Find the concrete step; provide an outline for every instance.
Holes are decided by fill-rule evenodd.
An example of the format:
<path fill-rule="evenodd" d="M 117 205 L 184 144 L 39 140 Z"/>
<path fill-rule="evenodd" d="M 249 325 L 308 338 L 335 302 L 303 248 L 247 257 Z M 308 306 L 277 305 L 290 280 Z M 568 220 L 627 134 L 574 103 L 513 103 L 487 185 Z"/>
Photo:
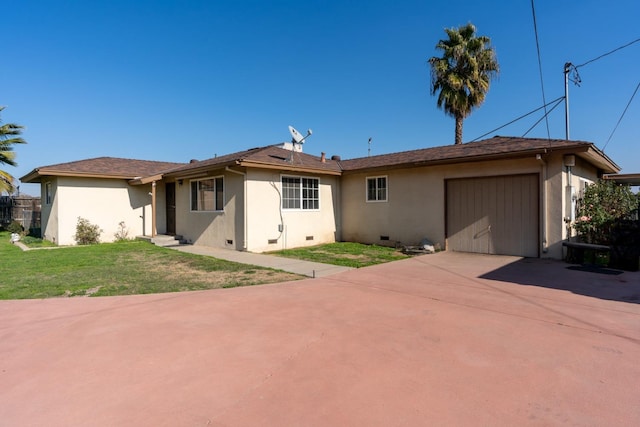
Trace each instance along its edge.
<path fill-rule="evenodd" d="M 182 236 L 178 235 L 174 236 L 166 235 L 156 235 L 155 237 L 151 238 L 151 242 L 157 246 L 167 247 L 174 246 L 178 246 L 186 243 Z"/>

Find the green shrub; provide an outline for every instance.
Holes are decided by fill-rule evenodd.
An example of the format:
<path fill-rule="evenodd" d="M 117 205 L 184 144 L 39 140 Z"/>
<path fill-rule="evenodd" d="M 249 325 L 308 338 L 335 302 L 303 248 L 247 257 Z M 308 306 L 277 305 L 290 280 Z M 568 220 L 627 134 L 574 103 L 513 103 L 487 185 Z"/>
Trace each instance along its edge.
<path fill-rule="evenodd" d="M 577 217 L 573 226 L 583 242 L 607 245 L 611 243 L 612 225 L 618 221 L 628 219 L 638 207 L 638 197 L 631 192 L 630 186 L 620 185 L 611 180 L 601 180 L 596 183 L 587 187 L 584 194 L 578 202 Z"/>
<path fill-rule="evenodd" d="M 76 228 L 76 233 L 73 237 L 77 244 L 81 245 L 85 245 L 96 244 L 100 242 L 99 240 L 101 232 L 103 231 L 98 225 L 92 224 L 86 219 L 78 216 L 78 220 Z"/>
<path fill-rule="evenodd" d="M 14 220 L 7 227 L 7 231 L 14 233 L 22 234 L 24 232 L 24 228 L 23 227 L 19 222 Z"/>

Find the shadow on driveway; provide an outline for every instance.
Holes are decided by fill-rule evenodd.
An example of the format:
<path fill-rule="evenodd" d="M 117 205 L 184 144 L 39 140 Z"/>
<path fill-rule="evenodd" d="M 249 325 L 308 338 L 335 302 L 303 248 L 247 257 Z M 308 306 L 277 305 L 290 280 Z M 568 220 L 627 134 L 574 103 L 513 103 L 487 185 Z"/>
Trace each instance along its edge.
<path fill-rule="evenodd" d="M 539 259 L 523 258 L 479 276 L 480 278 L 524 285 L 536 286 L 559 290 L 563 290 L 582 295 L 608 300 L 640 304 L 640 273 L 610 269 L 567 264 L 560 261 Z"/>

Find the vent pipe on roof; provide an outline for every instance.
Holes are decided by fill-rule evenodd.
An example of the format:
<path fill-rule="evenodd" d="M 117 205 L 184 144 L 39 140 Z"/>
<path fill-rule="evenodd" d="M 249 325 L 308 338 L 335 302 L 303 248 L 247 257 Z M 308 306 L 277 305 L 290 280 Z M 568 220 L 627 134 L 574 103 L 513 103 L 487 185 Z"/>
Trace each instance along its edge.
<path fill-rule="evenodd" d="M 341 159 L 342 158 L 338 155 L 333 155 L 331 158 L 331 160 L 336 161 L 340 161 Z"/>
<path fill-rule="evenodd" d="M 322 163 L 326 163 L 326 156 L 325 152 L 321 152 L 321 159 L 320 159 Z"/>

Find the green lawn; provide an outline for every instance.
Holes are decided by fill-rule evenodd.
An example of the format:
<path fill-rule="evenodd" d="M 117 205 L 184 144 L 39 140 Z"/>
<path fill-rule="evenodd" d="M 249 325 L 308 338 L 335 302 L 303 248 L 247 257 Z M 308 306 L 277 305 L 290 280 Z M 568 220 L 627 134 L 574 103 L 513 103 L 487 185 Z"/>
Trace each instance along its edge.
<path fill-rule="evenodd" d="M 17 246 L 10 243 L 10 232 L 0 232 L 0 299 L 50 298 L 55 297 L 121 295 L 170 292 L 232 287 L 296 280 L 302 276 L 259 267 L 235 263 L 208 257 L 184 253 L 138 241 L 23 251 Z"/>
<path fill-rule="evenodd" d="M 311 247 L 293 249 L 271 252 L 271 254 L 292 258 L 343 266 L 357 268 L 403 259 L 408 257 L 408 256 L 393 248 L 374 245 L 367 245 L 358 243 L 344 242 L 334 243 Z"/>

